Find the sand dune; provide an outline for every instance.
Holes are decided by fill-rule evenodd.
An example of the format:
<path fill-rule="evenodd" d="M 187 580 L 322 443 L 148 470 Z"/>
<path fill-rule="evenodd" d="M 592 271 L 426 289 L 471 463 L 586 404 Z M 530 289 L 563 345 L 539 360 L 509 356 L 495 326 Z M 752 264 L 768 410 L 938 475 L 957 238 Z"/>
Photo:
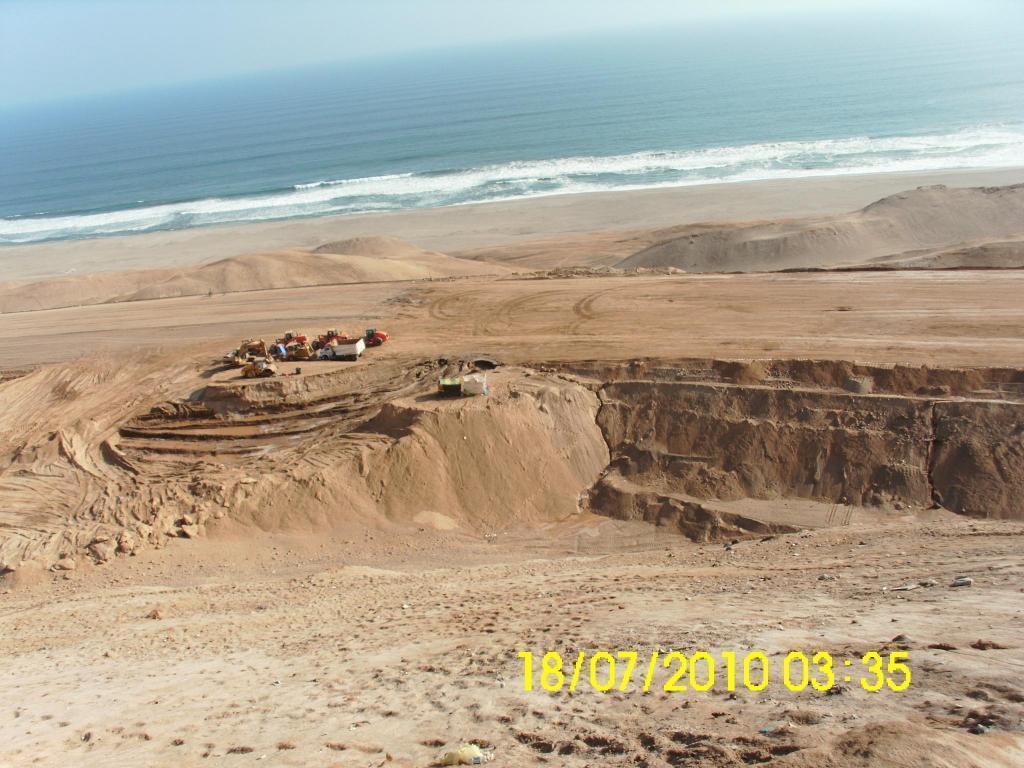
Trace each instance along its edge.
<path fill-rule="evenodd" d="M 692 272 L 770 271 L 801 268 L 828 268 L 863 265 L 882 259 L 896 259 L 907 252 L 963 247 L 975 242 L 1024 235 L 1024 184 L 997 188 L 952 189 L 941 185 L 921 188 L 887 197 L 849 215 L 739 224 L 701 224 L 617 262 L 616 267 L 675 267 Z M 963 254 L 938 252 L 922 263 L 934 268 L 964 263 Z M 992 250 L 978 252 L 988 256 Z"/>
<path fill-rule="evenodd" d="M 93 304 L 270 289 L 349 283 L 405 280 L 502 273 L 508 271 L 503 267 L 454 258 L 441 253 L 423 250 L 398 238 L 362 237 L 323 245 L 313 251 L 294 249 L 230 257 L 205 264 L 177 269 L 141 270 L 84 275 L 29 283 L 0 285 L 0 312 L 14 312 Z"/>
<path fill-rule="evenodd" d="M 525 269 L 606 268 L 626 270 L 678 268 L 690 272 L 736 272 L 863 267 L 896 269 L 1015 268 L 1024 266 L 1024 185 L 970 188 L 924 187 L 884 198 L 852 214 L 779 221 L 693 224 L 654 229 L 600 231 L 532 241 L 498 244 L 450 255 L 422 249 L 397 237 L 365 236 L 330 242 L 311 249 L 292 249 L 248 254 L 181 268 L 98 273 L 33 282 L 0 284 L 0 312 L 17 312 L 83 305 L 322 285 L 503 274 Z"/>

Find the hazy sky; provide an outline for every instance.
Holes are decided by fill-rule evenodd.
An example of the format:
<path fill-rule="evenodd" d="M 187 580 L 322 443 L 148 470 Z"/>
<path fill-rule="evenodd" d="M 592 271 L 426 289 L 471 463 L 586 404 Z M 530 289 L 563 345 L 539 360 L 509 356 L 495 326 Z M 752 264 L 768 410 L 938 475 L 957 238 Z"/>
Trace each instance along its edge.
<path fill-rule="evenodd" d="M 914 4 L 914 0 L 133 0 L 0 0 L 0 106 L 5 106 L 224 77 L 254 72 L 443 47 L 606 31 L 629 27 L 677 25 L 710 17 L 748 18 L 761 14 L 802 14 L 857 10 L 876 12 Z M 972 0 L 971 7 L 1011 4 L 1017 0 Z M 945 0 L 933 0 L 923 6 L 932 14 Z"/>

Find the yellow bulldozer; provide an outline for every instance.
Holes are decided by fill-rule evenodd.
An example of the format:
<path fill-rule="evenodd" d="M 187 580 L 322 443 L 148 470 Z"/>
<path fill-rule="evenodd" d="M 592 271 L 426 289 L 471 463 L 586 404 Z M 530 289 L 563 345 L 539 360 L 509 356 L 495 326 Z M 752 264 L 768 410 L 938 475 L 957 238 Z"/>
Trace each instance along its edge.
<path fill-rule="evenodd" d="M 258 378 L 269 377 L 277 375 L 278 371 L 276 364 L 269 358 L 254 358 L 243 366 L 241 374 L 243 378 Z"/>
<path fill-rule="evenodd" d="M 307 342 L 293 342 L 287 346 L 287 360 L 292 361 L 310 360 L 316 358 L 316 353 L 312 346 Z"/>

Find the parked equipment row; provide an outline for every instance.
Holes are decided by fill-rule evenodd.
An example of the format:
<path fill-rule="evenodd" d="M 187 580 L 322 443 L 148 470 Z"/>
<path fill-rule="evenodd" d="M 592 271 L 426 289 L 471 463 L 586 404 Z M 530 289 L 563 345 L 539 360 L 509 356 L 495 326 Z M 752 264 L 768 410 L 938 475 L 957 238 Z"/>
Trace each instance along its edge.
<path fill-rule="evenodd" d="M 243 378 L 253 378 L 273 376 L 278 374 L 277 362 L 288 361 L 337 360 L 357 360 L 367 348 L 380 346 L 389 340 L 389 333 L 371 327 L 360 336 L 350 336 L 337 329 L 330 329 L 316 337 L 289 331 L 269 345 L 264 339 L 249 339 L 242 342 L 238 349 L 223 356 L 225 364 L 241 368 Z"/>

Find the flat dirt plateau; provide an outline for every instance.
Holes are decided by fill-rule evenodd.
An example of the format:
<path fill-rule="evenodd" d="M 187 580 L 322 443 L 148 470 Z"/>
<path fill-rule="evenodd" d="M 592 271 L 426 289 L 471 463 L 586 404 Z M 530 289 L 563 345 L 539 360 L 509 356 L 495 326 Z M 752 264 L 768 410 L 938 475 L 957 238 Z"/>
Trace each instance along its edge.
<path fill-rule="evenodd" d="M 904 258 L 867 271 L 687 274 L 663 260 L 726 252 L 674 229 L 669 235 L 597 234 L 448 256 L 401 247 L 431 277 L 357 283 L 241 289 L 237 270 L 218 267 L 216 292 L 193 270 L 161 299 L 117 290 L 64 307 L 68 286 L 45 309 L 0 313 L 0 638 L 0 765 L 138 765 L 430 766 L 464 742 L 479 744 L 495 766 L 1019 766 L 1024 760 L 1024 276 L 1020 269 L 908 269 Z M 247 382 L 218 361 L 241 338 L 337 328 L 387 327 L 393 339 L 356 362 L 285 363 L 279 377 Z M 667 654 L 702 651 L 719 660 L 712 689 L 668 691 Z M 781 670 L 790 651 L 833 654 L 835 685 L 787 691 Z M 864 690 L 866 652 L 908 653 L 912 679 L 907 690 Z M 771 673 L 764 690 L 728 689 L 722 653 L 763 652 Z M 640 652 L 633 682 L 601 692 L 589 683 L 593 653 Z M 485 368 L 488 396 L 440 399 L 437 379 Z M 540 657 L 554 649 L 564 657 L 566 683 L 553 693 L 540 688 Z M 371 268 L 377 242 L 362 240 L 360 255 L 331 266 L 346 276 Z M 716 240 L 759 252 L 768 225 Z M 804 262 L 836 223 L 800 239 Z M 524 691 L 522 651 L 535 654 L 534 690 Z M 992 234 L 1015 255 L 1018 232 L 1008 224 Z M 607 268 L 608 260 L 646 252 L 642 267 Z M 567 690 L 578 653 L 586 653 L 582 683 Z M 849 232 L 885 233 L 858 213 Z M 649 691 L 641 690 L 652 652 L 660 662 Z"/>

